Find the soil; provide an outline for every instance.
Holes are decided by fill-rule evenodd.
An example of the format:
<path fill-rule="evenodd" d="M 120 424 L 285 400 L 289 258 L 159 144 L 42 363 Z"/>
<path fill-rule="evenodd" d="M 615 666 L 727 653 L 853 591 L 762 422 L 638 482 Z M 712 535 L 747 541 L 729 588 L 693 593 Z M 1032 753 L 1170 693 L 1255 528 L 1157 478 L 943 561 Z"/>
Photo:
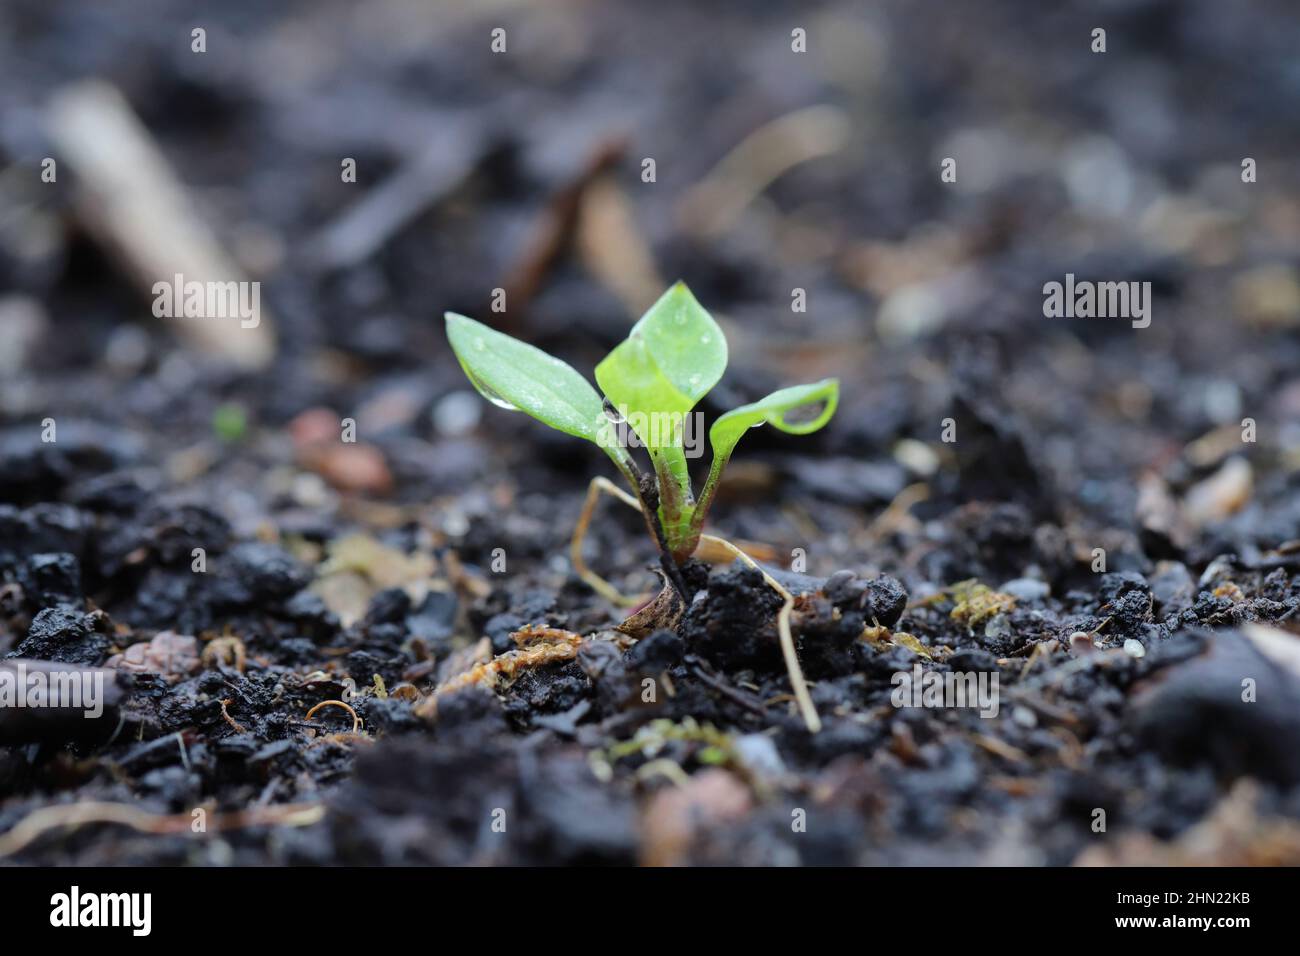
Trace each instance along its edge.
<path fill-rule="evenodd" d="M 0 862 L 8 864 L 845 864 L 1300 863 L 1300 186 L 1295 4 L 1202 2 L 773 4 L 509 5 L 487 16 L 466 5 L 405 2 L 113 6 L 10 0 L 0 23 L 0 657 L 108 670 L 112 704 L 100 720 L 0 711 Z M 626 615 L 573 577 L 567 550 L 590 476 L 613 474 L 602 452 L 474 396 L 443 337 L 443 309 L 491 321 L 587 372 L 631 327 L 638 283 L 679 278 L 715 313 L 732 348 L 727 377 L 700 407 L 709 418 L 782 385 L 838 375 L 842 404 L 827 429 L 805 438 L 756 429 L 741 442 L 711 518 L 714 533 L 767 546 L 768 565 L 797 597 L 791 627 L 823 729 L 811 734 L 799 714 L 777 639 L 778 596 L 745 565 L 690 563 L 682 621 L 636 641 L 614 629 Z M 90 75 L 116 84 L 274 315 L 274 365 L 243 373 L 184 346 L 85 215 L 72 172 L 41 182 L 50 91 Z M 726 220 L 697 185 L 756 128 L 815 104 L 833 110 L 844 145 L 792 167 Z M 608 500 L 593 521 L 587 559 L 626 593 L 657 591 L 655 548 L 637 514 Z M 1151 282 L 1151 322 L 1043 316 L 1043 283 L 1078 279 Z M 997 675 L 997 716 L 969 707 L 895 707 L 896 674 Z M 88 819 L 12 839 L 34 811 L 92 803 L 128 804 L 145 814 L 132 827 Z M 377 189 L 393 190 L 401 221 L 348 216 Z M 510 663 L 494 681 L 468 678 L 495 657 Z M 807 29 L 809 52 L 790 52 L 793 28 Z M 496 25 L 508 28 L 507 53 L 488 47 Z M 1108 52 L 1089 50 L 1095 26 L 1107 28 Z M 207 53 L 191 52 L 194 26 L 207 28 Z M 345 157 L 357 160 L 357 183 L 339 181 Z M 957 183 L 939 178 L 947 156 L 957 157 Z"/>

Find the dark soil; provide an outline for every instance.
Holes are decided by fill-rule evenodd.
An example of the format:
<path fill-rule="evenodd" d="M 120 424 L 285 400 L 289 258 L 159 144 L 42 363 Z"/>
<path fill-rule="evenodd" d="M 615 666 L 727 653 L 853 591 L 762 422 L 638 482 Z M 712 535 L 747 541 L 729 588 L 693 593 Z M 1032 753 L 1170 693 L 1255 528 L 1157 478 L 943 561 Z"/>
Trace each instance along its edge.
<path fill-rule="evenodd" d="M 0 656 L 112 670 L 114 704 L 99 721 L 0 712 L 0 862 L 28 864 L 422 863 L 1047 864 L 1141 862 L 1300 863 L 1300 177 L 1295 4 L 1218 2 L 769 4 L 517 5 L 484 16 L 471 3 L 103 4 L 10 0 L 0 12 Z M 644 242 L 661 280 L 683 277 L 728 333 L 731 367 L 701 408 L 710 417 L 782 385 L 839 375 L 842 405 L 826 430 L 803 438 L 757 429 L 741 443 L 711 521 L 719 535 L 765 544 L 797 600 L 792 627 L 823 730 L 810 735 L 796 708 L 777 639 L 777 596 L 745 566 L 689 566 L 695 593 L 678 627 L 635 642 L 612 630 L 625 616 L 572 577 L 567 548 L 589 477 L 611 471 L 600 451 L 474 397 L 442 335 L 444 308 L 491 321 L 589 371 L 637 317 L 611 275 L 635 273 L 630 241 Z M 182 346 L 82 215 L 72 173 L 41 183 L 49 92 L 92 74 L 117 84 L 273 311 L 279 351 L 270 370 L 244 374 Z M 849 120 L 845 148 L 791 169 L 714 234 L 690 229 L 690 188 L 762 124 L 817 103 Z M 612 501 L 601 505 L 587 547 L 592 564 L 627 592 L 657 590 L 654 547 L 637 515 Z M 1044 318 L 1042 286 L 1064 277 L 1152 283 L 1152 321 Z M 582 646 L 496 683 L 444 693 L 429 716 L 433 688 L 504 652 L 528 624 L 582 634 Z M 893 680 L 913 670 L 998 676 L 1000 709 L 894 707 Z M 3 835 L 39 808 L 90 801 L 127 804 L 175 824 L 167 833 L 85 821 L 7 849 Z M 596 252 L 575 235 L 573 208 L 612 201 L 591 183 L 620 189 L 635 228 Z M 345 212 L 376 189 L 394 188 L 410 219 L 370 235 Z M 489 32 L 507 26 L 510 53 L 492 55 Z M 792 28 L 807 29 L 809 53 L 790 53 Z M 958 183 L 939 181 L 945 156 L 958 157 Z M 357 444 L 337 441 L 342 418 L 356 419 Z M 190 52 L 193 27 L 208 29 L 208 53 Z M 358 183 L 340 183 L 342 158 L 357 159 Z M 1089 51 L 1093 27 L 1107 28 L 1108 52 Z M 489 308 L 496 287 L 510 292 L 504 317 Z M 641 182 L 642 157 L 657 159 L 657 182 Z M 187 822 L 200 807 L 213 825 L 196 835 Z M 1257 182 L 1241 182 L 1242 157 L 1257 161 Z"/>

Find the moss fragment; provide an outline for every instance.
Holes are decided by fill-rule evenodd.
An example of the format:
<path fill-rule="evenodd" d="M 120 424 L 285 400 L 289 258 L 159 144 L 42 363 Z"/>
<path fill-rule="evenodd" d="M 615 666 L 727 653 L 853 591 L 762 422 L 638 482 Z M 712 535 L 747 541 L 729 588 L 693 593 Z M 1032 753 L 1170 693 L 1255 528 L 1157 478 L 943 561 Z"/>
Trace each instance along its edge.
<path fill-rule="evenodd" d="M 975 579 L 971 579 L 953 584 L 947 591 L 956 605 L 950 613 L 951 620 L 975 630 L 997 615 L 1012 612 L 1016 606 L 1016 599 L 1010 594 L 996 591 Z"/>

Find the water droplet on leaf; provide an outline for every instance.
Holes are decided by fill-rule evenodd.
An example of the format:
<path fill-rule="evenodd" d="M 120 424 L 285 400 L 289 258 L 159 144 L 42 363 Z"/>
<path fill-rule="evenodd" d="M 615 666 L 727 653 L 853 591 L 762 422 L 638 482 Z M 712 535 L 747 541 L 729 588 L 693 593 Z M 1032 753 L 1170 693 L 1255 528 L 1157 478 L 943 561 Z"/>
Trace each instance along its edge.
<path fill-rule="evenodd" d="M 479 378 L 466 371 L 471 383 L 482 396 L 498 407 L 508 410 L 517 411 L 518 407 L 504 398 Z M 475 343 L 481 345 L 481 339 Z"/>

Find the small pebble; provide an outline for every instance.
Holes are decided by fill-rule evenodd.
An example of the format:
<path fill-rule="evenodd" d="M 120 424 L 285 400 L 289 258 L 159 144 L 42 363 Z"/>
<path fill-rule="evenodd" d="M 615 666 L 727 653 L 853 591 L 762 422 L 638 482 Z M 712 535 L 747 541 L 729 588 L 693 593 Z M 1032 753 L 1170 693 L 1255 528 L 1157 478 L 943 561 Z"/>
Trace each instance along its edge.
<path fill-rule="evenodd" d="M 1009 636 L 1011 633 L 1011 626 L 1009 618 L 1003 614 L 997 614 L 990 620 L 985 627 L 984 633 L 986 638 L 1000 638 Z"/>
<path fill-rule="evenodd" d="M 464 536 L 469 530 L 469 520 L 464 514 L 458 511 L 448 511 L 444 517 L 443 522 L 443 530 L 445 534 L 454 538 Z"/>
<path fill-rule="evenodd" d="M 450 393 L 438 401 L 433 408 L 432 417 L 434 426 L 439 435 L 446 437 L 457 437 L 472 431 L 479 423 L 482 411 L 482 400 L 474 393 L 464 390 L 458 390 Z"/>
<path fill-rule="evenodd" d="M 25 369 L 49 326 L 48 318 L 42 306 L 34 300 L 19 296 L 0 297 L 0 373 L 7 375 L 16 375 Z"/>
<path fill-rule="evenodd" d="M 108 339 L 103 355 L 104 362 L 110 371 L 122 376 L 134 375 L 144 368 L 150 357 L 151 343 L 147 332 L 138 325 L 126 324 L 115 329 Z"/>
<path fill-rule="evenodd" d="M 939 455 L 928 445 L 915 439 L 905 438 L 896 443 L 893 449 L 894 458 L 911 472 L 922 477 L 931 477 L 936 473 L 940 465 Z"/>
<path fill-rule="evenodd" d="M 786 769 L 775 744 L 768 735 L 760 733 L 753 733 L 734 738 L 733 742 L 739 762 L 754 777 L 769 783 L 775 783 L 785 775 Z"/>
<path fill-rule="evenodd" d="M 1050 595 L 1050 586 L 1045 582 L 1033 578 L 1023 577 L 1004 582 L 998 589 L 1015 597 L 1020 602 L 1029 603 L 1044 599 Z"/>
<path fill-rule="evenodd" d="M 291 494 L 294 502 L 303 507 L 322 508 L 329 504 L 332 494 L 325 482 L 318 474 L 306 472 L 300 472 L 293 476 L 291 488 Z"/>

